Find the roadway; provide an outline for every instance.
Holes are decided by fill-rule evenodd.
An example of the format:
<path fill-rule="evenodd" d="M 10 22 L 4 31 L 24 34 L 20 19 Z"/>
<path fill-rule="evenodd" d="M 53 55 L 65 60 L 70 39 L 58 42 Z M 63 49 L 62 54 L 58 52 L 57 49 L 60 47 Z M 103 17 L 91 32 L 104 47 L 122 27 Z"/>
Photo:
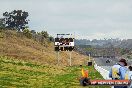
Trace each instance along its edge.
<path fill-rule="evenodd" d="M 95 63 L 99 66 L 103 68 L 108 71 L 112 68 L 110 67 L 116 64 L 117 62 L 118 64 L 119 59 L 117 58 L 105 58 L 102 57 L 98 58 L 94 58 Z M 129 61 L 127 62 L 129 66 L 130 65 L 132 64 L 132 61 Z M 111 63 L 106 63 L 107 60 L 111 61 L 109 62 Z"/>

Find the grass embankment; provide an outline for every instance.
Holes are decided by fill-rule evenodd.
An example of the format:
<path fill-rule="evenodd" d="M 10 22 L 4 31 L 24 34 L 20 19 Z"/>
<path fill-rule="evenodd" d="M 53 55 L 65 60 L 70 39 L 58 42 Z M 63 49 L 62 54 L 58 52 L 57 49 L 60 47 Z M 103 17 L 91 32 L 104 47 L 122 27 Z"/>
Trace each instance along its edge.
<path fill-rule="evenodd" d="M 38 62 L 42 62 L 43 64 L 56 65 L 57 63 L 57 54 L 54 50 L 54 43 L 52 42 L 47 41 L 49 40 L 45 40 L 43 44 L 40 42 L 36 40 L 32 39 L 30 39 L 26 37 L 21 33 L 15 31 L 9 30 L 3 30 L 5 31 L 0 31 L 0 57 L 1 55 L 3 56 L 7 56 L 12 57 L 16 59 L 32 60 Z M 73 51 L 72 54 L 72 65 L 77 65 L 82 64 L 87 57 L 88 56 L 85 56 Z M 62 62 L 62 65 L 69 65 L 68 60 L 67 60 L 69 57 L 69 52 L 60 52 L 60 56 L 59 54 L 60 60 L 60 65 Z"/>
<path fill-rule="evenodd" d="M 78 80 L 81 75 L 81 68 L 83 68 L 78 66 L 68 67 L 63 67 L 53 66 L 43 65 L 35 62 L 31 62 L 19 60 L 11 58 L 4 57 L 0 57 L 0 88 L 21 88 L 19 87 L 28 88 L 84 88 L 82 87 L 81 87 Z M 83 66 L 83 67 L 85 70 L 89 70 L 89 75 L 91 78 L 92 79 L 102 79 L 102 76 L 92 67 Z M 89 88 L 108 88 L 110 87 L 103 86 L 97 87 L 97 86 L 95 87 L 86 87 Z"/>

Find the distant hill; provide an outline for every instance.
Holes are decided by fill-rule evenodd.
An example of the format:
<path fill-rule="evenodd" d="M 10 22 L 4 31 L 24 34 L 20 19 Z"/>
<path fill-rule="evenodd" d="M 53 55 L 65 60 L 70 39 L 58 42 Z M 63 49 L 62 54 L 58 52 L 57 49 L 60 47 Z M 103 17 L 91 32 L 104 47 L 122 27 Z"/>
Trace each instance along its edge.
<path fill-rule="evenodd" d="M 5 56 L 12 57 L 18 59 L 29 60 L 45 64 L 49 64 L 50 66 L 50 64 L 55 65 L 57 64 L 57 54 L 54 50 L 54 46 L 53 42 L 48 42 L 48 40 L 45 40 L 45 43 L 43 44 L 32 39 L 30 39 L 21 34 L 16 32 L 16 31 L 7 30 L 5 31 L 1 31 L 0 34 L 0 56 Z M 72 54 L 72 64 L 75 65 L 84 63 L 84 60 L 88 57 L 86 56 L 85 56 L 73 51 Z M 60 59 L 61 65 L 66 65 L 70 64 L 68 62 L 69 56 L 69 52 L 60 52 Z"/>
<path fill-rule="evenodd" d="M 112 46 L 116 48 L 127 48 L 132 49 L 132 39 L 123 39 L 123 40 L 116 38 L 118 39 L 105 39 L 101 40 L 100 38 L 100 40 L 94 39 L 90 41 L 91 40 L 83 39 L 76 39 L 75 41 L 75 45 L 79 46 L 78 45 L 80 46 L 85 45 L 95 46 L 93 47 L 100 48 L 108 47 Z"/>
<path fill-rule="evenodd" d="M 80 52 L 80 53 L 85 55 L 89 55 L 89 54 L 93 56 L 97 56 L 95 55 L 100 56 L 100 55 L 103 56 L 109 56 L 107 55 L 114 56 L 122 56 L 128 58 L 132 58 L 132 39 L 123 39 L 123 40 L 116 38 L 118 39 L 105 39 L 103 40 L 99 39 L 101 40 L 94 39 L 90 41 L 90 40 L 85 39 L 75 40 L 75 42 L 76 50 Z"/>

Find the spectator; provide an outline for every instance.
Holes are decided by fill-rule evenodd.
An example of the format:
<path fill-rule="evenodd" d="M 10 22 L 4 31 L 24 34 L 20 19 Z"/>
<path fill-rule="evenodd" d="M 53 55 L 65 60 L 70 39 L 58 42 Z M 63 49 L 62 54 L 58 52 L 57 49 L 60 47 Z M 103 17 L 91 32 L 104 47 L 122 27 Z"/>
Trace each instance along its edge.
<path fill-rule="evenodd" d="M 126 60 L 124 59 L 120 59 L 120 60 L 117 64 L 113 65 L 109 73 L 109 77 L 113 79 L 111 80 L 124 80 L 125 78 L 125 74 L 127 70 L 128 69 L 124 66 L 127 66 Z M 125 86 L 114 86 L 114 88 L 128 88 Z"/>
<path fill-rule="evenodd" d="M 129 65 L 128 70 L 125 75 L 125 79 L 130 79 L 128 80 L 132 81 L 132 66 L 130 66 Z M 128 88 L 132 88 L 132 84 L 131 82 L 129 87 L 128 85 Z"/>

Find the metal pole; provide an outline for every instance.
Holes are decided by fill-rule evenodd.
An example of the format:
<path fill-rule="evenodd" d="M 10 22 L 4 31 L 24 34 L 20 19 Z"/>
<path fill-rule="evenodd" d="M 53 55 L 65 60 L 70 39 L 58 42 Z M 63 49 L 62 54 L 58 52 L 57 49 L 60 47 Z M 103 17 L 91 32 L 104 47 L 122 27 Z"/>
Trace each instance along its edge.
<path fill-rule="evenodd" d="M 91 61 L 90 58 L 90 53 L 89 56 L 89 61 Z"/>
<path fill-rule="evenodd" d="M 57 55 L 58 63 L 57 63 L 59 67 L 59 51 L 57 51 Z"/>
<path fill-rule="evenodd" d="M 71 51 L 69 51 L 70 53 L 70 67 L 71 65 Z"/>

